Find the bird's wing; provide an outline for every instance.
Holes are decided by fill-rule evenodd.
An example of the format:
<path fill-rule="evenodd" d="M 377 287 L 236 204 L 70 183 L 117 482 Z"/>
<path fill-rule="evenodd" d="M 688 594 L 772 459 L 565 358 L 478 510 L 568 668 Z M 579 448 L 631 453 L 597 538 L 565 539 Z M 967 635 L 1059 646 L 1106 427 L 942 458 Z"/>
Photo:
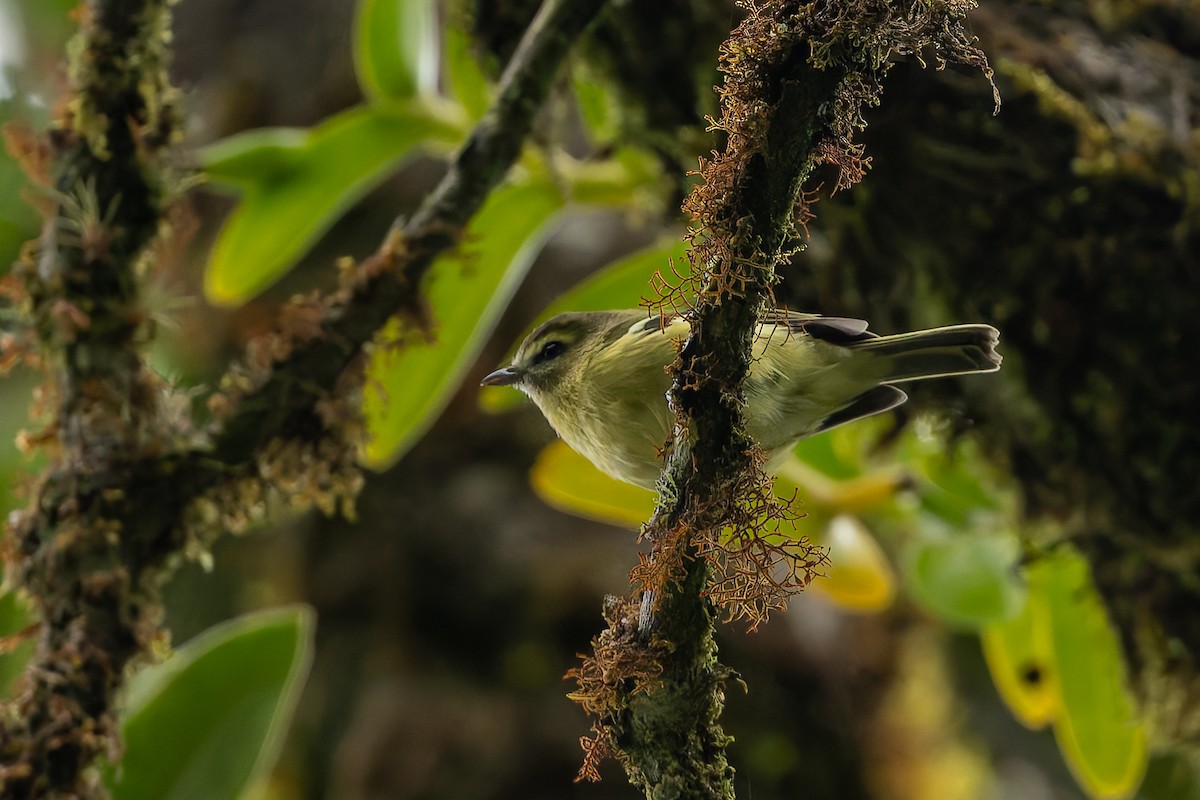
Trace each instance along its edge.
<path fill-rule="evenodd" d="M 658 334 L 664 334 L 672 338 L 681 339 L 686 337 L 690 331 L 690 324 L 684 316 L 665 314 L 659 314 L 640 319 L 631 326 L 627 332 L 629 336 L 642 337 Z"/>
<path fill-rule="evenodd" d="M 773 308 L 766 311 L 760 323 L 759 336 L 772 336 L 781 330 L 788 334 L 805 333 L 814 338 L 834 344 L 845 346 L 867 339 L 879 338 L 867 329 L 869 324 L 863 320 L 790 311 L 783 309 Z M 628 334 L 636 337 L 665 334 L 673 338 L 685 338 L 690 331 L 690 325 L 684 317 L 677 315 L 661 314 L 638 319 L 628 330 Z"/>
<path fill-rule="evenodd" d="M 761 325 L 760 336 L 774 334 L 769 328 L 782 328 L 791 333 L 805 333 L 817 339 L 838 345 L 847 346 L 865 339 L 877 338 L 877 335 L 867 330 L 868 325 L 867 321 L 852 318 L 828 316 L 777 309 L 770 309 L 764 315 Z"/>

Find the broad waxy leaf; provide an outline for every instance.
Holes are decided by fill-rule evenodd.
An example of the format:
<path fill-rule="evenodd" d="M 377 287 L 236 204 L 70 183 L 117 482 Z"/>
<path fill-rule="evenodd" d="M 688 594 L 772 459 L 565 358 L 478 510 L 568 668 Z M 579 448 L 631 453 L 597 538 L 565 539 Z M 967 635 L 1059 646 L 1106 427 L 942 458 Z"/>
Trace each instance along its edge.
<path fill-rule="evenodd" d="M 309 666 L 312 646 L 313 613 L 306 607 L 291 607 L 249 614 L 213 628 L 181 647 L 168 661 L 143 671 L 130 683 L 122 725 L 125 753 L 121 764 L 108 781 L 114 800 L 238 800 L 249 783 L 274 760 Z"/>
<path fill-rule="evenodd" d="M 994 683 L 1002 699 L 1019 722 L 1031 729 L 1041 729 L 1051 722 L 1059 712 L 1061 706 L 1057 682 L 1051 674 L 1054 660 L 1050 617 L 1044 593 L 1039 586 L 1031 586 L 1024 609 L 1015 618 L 987 625 L 980 631 L 983 653 Z"/>
<path fill-rule="evenodd" d="M 433 0 L 359 0 L 355 31 L 354 63 L 359 83 L 367 97 L 373 101 L 405 100 L 417 95 L 431 94 L 436 90 L 437 35 Z"/>
<path fill-rule="evenodd" d="M 840 445 L 846 438 L 845 433 L 850 429 L 846 426 L 803 439 L 794 446 L 793 453 L 801 463 L 833 479 L 845 480 L 853 478 L 860 474 L 862 470 L 859 460 L 852 454 L 844 452 L 846 448 Z"/>
<path fill-rule="evenodd" d="M 931 536 L 909 543 L 903 563 L 906 585 L 913 598 L 928 611 L 950 623 L 972 628 L 1011 618 L 1019 612 L 1025 601 L 1025 587 L 1016 580 L 1014 571 L 1017 555 L 1015 540 L 1011 537 L 991 536 L 963 532 L 935 538 Z"/>
<path fill-rule="evenodd" d="M 563 441 L 555 441 L 542 450 L 531 471 L 531 483 L 537 495 L 550 506 L 574 515 L 636 531 L 654 513 L 656 493 L 617 480 L 602 473 L 584 457 L 571 449 Z M 813 544 L 829 548 L 830 565 L 825 574 L 813 582 L 812 587 L 821 591 L 839 606 L 856 611 L 875 611 L 887 607 L 894 596 L 896 583 L 893 571 L 875 539 L 854 518 L 842 517 L 839 524 L 836 520 L 821 535 L 813 537 Z M 795 520 L 784 520 L 768 537 L 782 536 L 794 540 L 819 528 L 812 516 Z M 791 487 L 783 483 L 778 489 L 790 497 Z M 844 530 L 848 519 L 851 530 Z"/>
<path fill-rule="evenodd" d="M 386 330 L 372 352 L 365 395 L 368 437 L 363 460 L 378 469 L 398 459 L 434 421 L 477 357 L 495 323 L 527 271 L 549 230 L 548 223 L 564 205 L 560 193 L 546 181 L 507 185 L 495 191 L 470 224 L 459 253 L 441 258 L 431 267 L 423 292 L 437 325 L 432 343 L 411 342 L 402 347 L 388 346 L 396 337 L 396 326 Z"/>
<path fill-rule="evenodd" d="M 542 449 L 531 471 L 531 483 L 537 495 L 550 506 L 577 516 L 635 530 L 650 517 L 655 507 L 655 492 L 620 481 L 603 473 L 582 456 L 558 439 Z"/>
<path fill-rule="evenodd" d="M 205 274 L 205 294 L 214 303 L 232 305 L 246 301 L 278 280 L 350 206 L 390 174 L 401 161 L 414 155 L 418 146 L 456 141 L 460 128 L 432 112 L 428 106 L 415 105 L 380 108 L 361 106 L 344 111 L 310 130 L 278 129 L 248 132 L 216 144 L 203 152 L 206 171 L 216 184 L 223 183 L 242 190 L 241 200 L 224 224 L 212 250 Z"/>
<path fill-rule="evenodd" d="M 531 330 L 554 315 L 568 311 L 592 311 L 635 308 L 646 298 L 653 296 L 652 278 L 656 272 L 669 274 L 672 260 L 682 268 L 687 264 L 685 243 L 679 238 L 671 237 L 610 264 L 578 284 L 559 297 L 541 313 L 530 327 Z M 480 392 L 480 404 L 486 410 L 496 412 L 508 409 L 520 402 L 521 396 L 517 390 L 509 387 L 484 387 Z"/>
<path fill-rule="evenodd" d="M 799 496 L 806 505 L 816 510 L 832 513 L 860 514 L 876 510 L 893 499 L 905 482 L 903 474 L 891 469 L 876 470 L 841 479 L 830 478 L 825 472 L 798 458 L 790 458 L 778 466 L 777 473 L 781 485 L 777 485 L 777 492 L 782 496 L 788 496 L 791 489 L 799 490 Z"/>
<path fill-rule="evenodd" d="M 896 593 L 896 578 L 890 563 L 878 542 L 858 518 L 847 514 L 839 514 L 832 519 L 821 534 L 813 539 L 813 543 L 827 548 L 829 564 L 824 575 L 812 582 L 812 588 L 825 593 L 838 607 L 861 612 L 877 612 L 889 607 Z"/>
<path fill-rule="evenodd" d="M 451 94 L 461 104 L 472 121 L 482 117 L 491 101 L 491 91 L 488 79 L 476 61 L 471 49 L 471 40 L 468 34 L 453 24 L 448 24 L 444 31 L 445 50 L 443 58 Z"/>
<path fill-rule="evenodd" d="M 1077 554 L 1061 548 L 1042 557 L 1028 569 L 1029 595 L 1025 609 L 1014 619 L 985 627 L 981 634 L 985 658 L 998 692 L 1020 722 L 1034 729 L 1051 722 L 1062 753 L 1081 787 L 1095 800 L 1116 800 L 1133 796 L 1145 772 L 1148 758 L 1145 733 L 1125 688 L 1125 672 L 1119 644 L 1088 574 L 1086 562 Z"/>
<path fill-rule="evenodd" d="M 1133 796 L 1145 773 L 1148 755 L 1145 732 L 1126 689 L 1124 663 L 1118 639 L 1109 622 L 1102 601 L 1091 582 L 1086 561 L 1077 554 L 1060 549 L 1030 569 L 1044 594 L 1050 620 L 1054 653 L 1053 674 L 1057 679 L 1062 711 L 1053 724 L 1056 738 L 1067 762 L 1080 784 L 1094 800 L 1117 800 Z"/>

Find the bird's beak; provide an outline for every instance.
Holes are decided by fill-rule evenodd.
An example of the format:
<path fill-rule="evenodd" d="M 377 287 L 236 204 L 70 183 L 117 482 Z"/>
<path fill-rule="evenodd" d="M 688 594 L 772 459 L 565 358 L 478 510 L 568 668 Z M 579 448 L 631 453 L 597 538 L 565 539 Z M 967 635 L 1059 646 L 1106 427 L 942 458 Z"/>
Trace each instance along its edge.
<path fill-rule="evenodd" d="M 483 378 L 480 385 L 483 386 L 510 386 L 518 383 L 524 374 L 515 367 L 510 366 L 495 371 Z"/>

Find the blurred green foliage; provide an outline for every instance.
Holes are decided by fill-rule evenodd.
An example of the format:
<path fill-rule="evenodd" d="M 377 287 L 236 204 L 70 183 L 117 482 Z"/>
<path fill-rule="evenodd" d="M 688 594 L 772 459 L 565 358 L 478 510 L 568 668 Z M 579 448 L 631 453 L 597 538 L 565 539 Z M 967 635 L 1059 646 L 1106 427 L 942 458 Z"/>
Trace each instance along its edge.
<path fill-rule="evenodd" d="M 463 128 L 422 104 L 407 105 L 359 106 L 332 117 L 311 130 L 279 129 L 251 131 L 216 143 L 203 153 L 206 175 L 219 186 L 235 187 L 242 192 L 239 205 L 226 221 L 212 251 L 205 276 L 206 296 L 217 304 L 236 305 L 249 300 L 282 277 L 353 204 L 407 160 L 420 154 L 447 148 L 461 137 Z"/>
<path fill-rule="evenodd" d="M 525 182 L 514 182 L 495 191 L 467 228 L 466 243 L 456 253 L 435 262 L 422 289 L 437 325 L 431 342 L 413 341 L 412 333 L 397 343 L 398 325 L 384 332 L 372 353 L 365 391 L 365 406 L 368 436 L 364 455 L 368 464 L 379 469 L 395 461 L 431 424 L 473 364 L 494 325 L 527 272 L 564 201 L 556 187 L 543 180 L 532 179 Z"/>
<path fill-rule="evenodd" d="M 306 676 L 312 655 L 313 615 L 307 607 L 285 607 L 246 615 L 214 627 L 177 650 L 161 664 L 142 670 L 129 682 L 121 726 L 126 750 L 118 768 L 109 770 L 105 780 L 116 800 L 237 800 L 275 759 Z"/>

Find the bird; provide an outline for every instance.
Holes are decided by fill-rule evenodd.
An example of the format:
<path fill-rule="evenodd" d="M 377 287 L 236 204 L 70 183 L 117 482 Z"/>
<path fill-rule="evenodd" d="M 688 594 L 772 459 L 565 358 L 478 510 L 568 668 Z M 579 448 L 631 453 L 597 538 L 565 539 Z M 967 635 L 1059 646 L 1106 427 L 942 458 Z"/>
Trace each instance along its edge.
<path fill-rule="evenodd" d="M 907 394 L 893 384 L 944 376 L 996 372 L 1003 358 L 996 352 L 1000 332 L 988 324 L 961 324 L 882 336 L 871 332 L 864 320 L 771 308 L 761 316 L 755 332 L 748 375 L 743 383 L 745 434 L 767 454 L 766 471 L 779 469 L 797 441 L 846 423 L 891 410 L 907 400 Z M 663 467 L 661 452 L 674 423 L 667 396 L 672 382 L 668 369 L 691 330 L 687 316 L 651 313 L 644 309 L 560 313 L 541 324 L 522 341 L 511 364 L 487 374 L 481 386 L 515 386 L 534 402 L 559 437 L 603 472 L 619 480 L 648 489 L 655 488 Z"/>

